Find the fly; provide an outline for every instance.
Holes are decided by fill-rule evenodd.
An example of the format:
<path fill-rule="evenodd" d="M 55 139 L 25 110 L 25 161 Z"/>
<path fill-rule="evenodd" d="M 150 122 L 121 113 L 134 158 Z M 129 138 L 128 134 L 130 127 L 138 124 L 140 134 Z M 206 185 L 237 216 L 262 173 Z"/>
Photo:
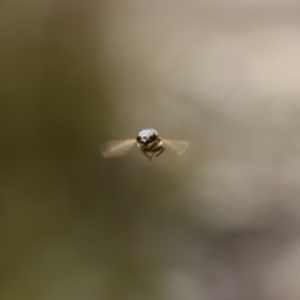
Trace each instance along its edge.
<path fill-rule="evenodd" d="M 189 144 L 187 141 L 175 140 L 170 140 L 161 138 L 158 134 L 156 130 L 152 129 L 145 129 L 140 131 L 135 139 L 118 140 L 107 142 L 101 152 L 105 158 L 110 158 L 119 157 L 124 155 L 128 153 L 133 147 L 136 144 L 143 154 L 151 161 L 154 156 L 157 157 L 163 153 L 167 147 L 172 150 L 178 155 L 181 155 L 185 151 Z"/>

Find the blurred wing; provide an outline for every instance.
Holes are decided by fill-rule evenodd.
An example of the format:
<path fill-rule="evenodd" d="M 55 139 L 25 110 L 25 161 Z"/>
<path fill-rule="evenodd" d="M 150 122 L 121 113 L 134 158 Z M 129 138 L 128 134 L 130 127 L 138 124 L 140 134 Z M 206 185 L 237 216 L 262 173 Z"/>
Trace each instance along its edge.
<path fill-rule="evenodd" d="M 169 148 L 173 150 L 177 155 L 181 155 L 187 148 L 189 146 L 189 142 L 180 140 L 169 140 L 163 139 L 164 144 Z"/>
<path fill-rule="evenodd" d="M 133 147 L 136 142 L 136 140 L 134 139 L 130 139 L 126 140 L 119 140 L 107 142 L 102 149 L 101 152 L 103 156 L 103 157 L 108 158 L 119 157 L 124 155 Z"/>

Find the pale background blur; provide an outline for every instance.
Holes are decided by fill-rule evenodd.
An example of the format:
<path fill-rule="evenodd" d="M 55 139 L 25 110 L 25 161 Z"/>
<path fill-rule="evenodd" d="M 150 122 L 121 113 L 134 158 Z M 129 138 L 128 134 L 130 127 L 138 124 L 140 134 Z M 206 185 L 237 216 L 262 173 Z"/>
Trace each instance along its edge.
<path fill-rule="evenodd" d="M 300 299 L 300 68 L 300 1 L 220 1 L 167 1 L 79 1 L 53 0 L 11 1 L 5 0 L 0 3 L 0 55 L 1 59 L 0 104 L 0 299 L 7 300 L 111 300 L 157 299 L 178 300 L 296 300 Z M 167 151 L 151 163 L 136 149 L 122 159 L 106 160 L 99 154 L 99 146 L 109 139 L 133 138 L 142 128 L 155 127 L 163 137 L 190 140 L 190 148 L 179 159 Z"/>

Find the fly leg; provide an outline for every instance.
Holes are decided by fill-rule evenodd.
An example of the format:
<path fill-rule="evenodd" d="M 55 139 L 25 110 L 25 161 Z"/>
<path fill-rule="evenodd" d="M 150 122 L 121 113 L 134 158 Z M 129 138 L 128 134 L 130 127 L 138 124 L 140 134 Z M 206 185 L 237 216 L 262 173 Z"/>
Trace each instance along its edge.
<path fill-rule="evenodd" d="M 157 157 L 164 152 L 165 148 L 165 147 L 162 146 L 156 155 L 156 157 Z"/>
<path fill-rule="evenodd" d="M 152 147 L 150 149 L 150 150 L 152 153 L 151 158 L 150 156 L 150 161 L 154 155 L 157 157 L 165 150 L 165 146 L 164 148 L 163 143 L 161 140 L 157 140 L 159 141 L 152 145 Z"/>
<path fill-rule="evenodd" d="M 147 153 L 146 149 L 142 146 L 139 144 L 138 143 L 138 147 L 145 156 L 151 160 L 151 158 Z"/>
<path fill-rule="evenodd" d="M 150 159 L 151 162 L 152 158 L 155 153 L 156 152 L 152 152 L 152 154 L 149 159 Z"/>
<path fill-rule="evenodd" d="M 153 151 L 151 156 L 150 157 L 150 161 L 152 159 L 155 154 L 155 157 L 157 157 L 162 153 L 164 153 L 162 152 L 166 149 L 162 146 L 160 146 L 160 147 L 156 149 Z"/>
<path fill-rule="evenodd" d="M 141 149 L 142 153 L 148 158 L 149 158 L 150 161 L 152 157 L 153 156 L 149 156 L 145 150 Z"/>

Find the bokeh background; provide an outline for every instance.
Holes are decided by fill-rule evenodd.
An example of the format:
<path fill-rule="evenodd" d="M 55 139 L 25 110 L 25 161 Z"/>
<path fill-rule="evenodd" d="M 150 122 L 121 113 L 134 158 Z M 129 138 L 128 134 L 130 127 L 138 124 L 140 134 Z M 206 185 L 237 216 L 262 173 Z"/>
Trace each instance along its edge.
<path fill-rule="evenodd" d="M 54 299 L 75 300 L 121 299 L 224 300 L 298 300 L 300 296 L 299 278 L 300 274 L 300 99 L 300 2 L 291 0 L 195 1 L 130 1 L 2 0 L 0 4 L 0 258 L 0 300 Z M 190 140 L 190 148 L 179 158 L 167 151 L 151 163 L 136 149 L 122 159 L 106 160 L 100 156 L 99 147 L 111 139 L 134 138 L 140 129 L 155 127 L 163 137 Z"/>

